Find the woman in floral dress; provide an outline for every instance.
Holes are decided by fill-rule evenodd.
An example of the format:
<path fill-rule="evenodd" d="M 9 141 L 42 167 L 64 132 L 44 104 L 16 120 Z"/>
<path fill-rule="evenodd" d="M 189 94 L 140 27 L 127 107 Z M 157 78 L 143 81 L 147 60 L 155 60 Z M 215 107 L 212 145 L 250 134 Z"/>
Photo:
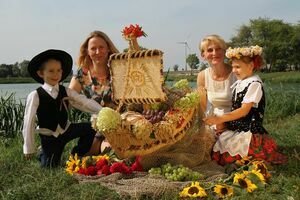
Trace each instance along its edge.
<path fill-rule="evenodd" d="M 230 48 L 226 51 L 226 55 L 232 62 L 232 69 L 238 80 L 232 86 L 233 90 L 232 103 L 232 111 L 220 116 L 208 117 L 204 119 L 204 122 L 209 125 L 222 123 L 226 123 L 228 130 L 223 132 L 218 138 L 213 150 L 213 159 L 215 160 L 221 165 L 229 164 L 244 157 L 249 156 L 256 159 L 261 159 L 274 164 L 281 164 L 287 162 L 287 157 L 277 152 L 277 146 L 275 142 L 268 134 L 268 133 L 262 125 L 265 105 L 265 97 L 262 82 L 259 76 L 253 74 L 253 71 L 258 69 L 263 65 L 263 60 L 261 56 L 262 52 L 262 48 L 258 46 L 252 46 L 247 48 Z"/>
<path fill-rule="evenodd" d="M 78 70 L 71 80 L 69 87 L 75 90 L 79 93 L 83 93 L 85 95 L 89 98 L 96 100 L 102 107 L 116 107 L 112 100 L 112 91 L 110 79 L 110 74 L 108 66 L 108 60 L 110 55 L 114 53 L 118 53 L 117 49 L 108 36 L 104 33 L 100 31 L 93 31 L 86 39 L 83 43 L 80 48 L 80 52 L 79 57 L 77 62 Z M 99 149 L 104 150 L 104 148 L 109 146 L 109 142 L 103 141 L 104 137 L 98 132 L 95 139 L 92 147 L 90 151 L 91 154 L 95 154 L 99 153 Z"/>

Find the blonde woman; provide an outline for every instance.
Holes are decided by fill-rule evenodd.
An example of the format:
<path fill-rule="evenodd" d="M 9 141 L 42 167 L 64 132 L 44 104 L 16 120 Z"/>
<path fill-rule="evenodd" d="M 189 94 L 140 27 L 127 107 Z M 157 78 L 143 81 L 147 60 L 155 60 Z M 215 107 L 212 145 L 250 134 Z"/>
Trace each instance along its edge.
<path fill-rule="evenodd" d="M 93 31 L 85 40 L 82 44 L 80 48 L 79 58 L 77 62 L 78 70 L 71 80 L 69 88 L 76 90 L 78 93 L 82 93 L 89 98 L 96 100 L 102 107 L 114 107 L 115 105 L 112 100 L 112 93 L 110 81 L 110 74 L 108 66 L 108 59 L 111 54 L 119 52 L 108 36 L 104 32 L 98 31 Z M 94 140 L 93 146 L 90 152 L 92 154 L 97 154 L 99 151 L 99 149 L 104 150 L 104 148 L 109 146 L 108 142 L 101 142 L 105 138 L 97 134 L 98 140 Z"/>
<path fill-rule="evenodd" d="M 201 103 L 201 107 L 203 111 L 205 111 L 206 115 L 210 115 L 214 114 L 219 115 L 230 111 L 231 105 L 232 91 L 230 87 L 236 80 L 235 76 L 232 72 L 232 67 L 224 62 L 226 48 L 226 43 L 220 36 L 216 35 L 209 35 L 204 38 L 200 43 L 199 48 L 201 53 L 201 57 L 209 64 L 209 67 L 204 70 L 200 71 L 197 78 L 197 85 L 200 92 L 207 95 L 202 95 Z M 225 128 L 224 124 L 217 124 L 211 127 L 218 133 L 222 132 Z"/>

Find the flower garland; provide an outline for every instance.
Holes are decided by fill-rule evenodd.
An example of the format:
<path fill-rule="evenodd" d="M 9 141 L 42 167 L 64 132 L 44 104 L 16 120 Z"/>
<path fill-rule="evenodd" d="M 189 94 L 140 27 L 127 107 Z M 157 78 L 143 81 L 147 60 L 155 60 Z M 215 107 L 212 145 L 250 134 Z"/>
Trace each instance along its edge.
<path fill-rule="evenodd" d="M 257 45 L 256 46 L 244 47 L 233 48 L 229 47 L 226 51 L 225 56 L 230 59 L 235 58 L 239 59 L 244 56 L 247 57 L 261 56 L 262 52 L 262 47 L 261 47 Z"/>
<path fill-rule="evenodd" d="M 191 182 L 190 184 L 183 188 L 183 189 L 179 194 L 180 197 L 185 198 L 201 198 L 209 196 L 213 196 L 219 199 L 227 199 L 234 195 L 237 196 L 245 192 L 252 193 L 258 190 L 264 189 L 266 185 L 270 179 L 270 174 L 267 169 L 266 164 L 261 160 L 252 160 L 248 157 L 246 157 L 241 160 L 236 162 L 235 164 L 240 167 L 233 173 L 227 178 L 222 180 L 218 180 L 217 183 L 203 183 L 203 186 L 200 186 L 200 182 L 196 181 Z"/>
<path fill-rule="evenodd" d="M 141 28 L 137 23 L 135 26 L 131 24 L 130 26 L 126 27 L 122 30 L 122 34 L 125 39 L 128 40 L 133 37 L 137 38 L 142 36 L 146 37 L 148 35 L 142 30 L 142 26 Z"/>
<path fill-rule="evenodd" d="M 91 156 L 86 156 L 81 158 L 78 158 L 77 154 L 73 155 L 70 155 L 69 159 L 66 163 L 66 172 L 71 175 L 75 174 L 79 174 L 87 176 L 104 175 L 106 176 L 117 172 L 124 174 L 130 174 L 134 171 L 143 171 L 142 165 L 140 163 L 140 157 L 136 157 L 135 161 L 131 163 L 128 159 L 123 161 L 116 158 L 112 156 L 111 157 L 107 155 Z"/>

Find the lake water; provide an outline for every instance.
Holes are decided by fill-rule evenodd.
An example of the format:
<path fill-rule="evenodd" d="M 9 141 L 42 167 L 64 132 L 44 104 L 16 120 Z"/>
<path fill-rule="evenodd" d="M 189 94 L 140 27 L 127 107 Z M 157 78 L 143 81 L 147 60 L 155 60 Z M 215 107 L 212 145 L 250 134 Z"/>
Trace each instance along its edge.
<path fill-rule="evenodd" d="M 0 84 L 0 96 L 5 97 L 9 96 L 12 93 L 14 93 L 16 99 L 25 102 L 27 95 L 32 91 L 36 89 L 41 85 L 37 83 L 29 83 L 25 84 Z M 265 87 L 266 90 L 272 89 L 273 90 L 286 91 L 284 92 L 291 91 L 295 91 L 300 92 L 299 87 L 299 83 L 286 83 L 284 84 L 266 84 Z M 194 88 L 195 88 L 197 83 L 194 82 L 190 83 L 190 86 Z M 69 83 L 66 83 L 63 85 L 68 86 Z M 171 85 L 170 81 L 166 84 Z"/>
<path fill-rule="evenodd" d="M 23 102 L 25 102 L 27 95 L 32 91 L 36 89 L 42 85 L 38 83 L 22 83 L 20 84 L 0 84 L 0 96 L 3 97 L 7 97 L 13 93 L 15 94 L 15 98 L 16 100 L 20 100 Z M 68 86 L 68 83 L 66 83 L 65 86 Z"/>

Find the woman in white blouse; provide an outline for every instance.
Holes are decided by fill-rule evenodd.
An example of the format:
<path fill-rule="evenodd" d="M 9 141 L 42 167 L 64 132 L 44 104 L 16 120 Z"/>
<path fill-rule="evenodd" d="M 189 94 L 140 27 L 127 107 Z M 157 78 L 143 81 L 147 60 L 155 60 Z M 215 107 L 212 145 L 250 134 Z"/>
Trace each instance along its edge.
<path fill-rule="evenodd" d="M 200 43 L 199 48 L 201 53 L 201 57 L 209 64 L 209 67 L 204 70 L 200 71 L 197 78 L 197 85 L 199 90 L 201 94 L 207 94 L 202 96 L 201 101 L 201 106 L 202 110 L 206 113 L 206 117 L 214 114 L 217 115 L 222 115 L 222 114 L 230 111 L 232 103 L 232 92 L 231 85 L 236 81 L 236 77 L 232 72 L 232 67 L 224 62 L 226 48 L 226 43 L 220 36 L 216 35 L 209 35 L 204 38 Z M 225 125 L 223 123 L 210 126 L 216 133 L 220 133 L 225 129 Z"/>

